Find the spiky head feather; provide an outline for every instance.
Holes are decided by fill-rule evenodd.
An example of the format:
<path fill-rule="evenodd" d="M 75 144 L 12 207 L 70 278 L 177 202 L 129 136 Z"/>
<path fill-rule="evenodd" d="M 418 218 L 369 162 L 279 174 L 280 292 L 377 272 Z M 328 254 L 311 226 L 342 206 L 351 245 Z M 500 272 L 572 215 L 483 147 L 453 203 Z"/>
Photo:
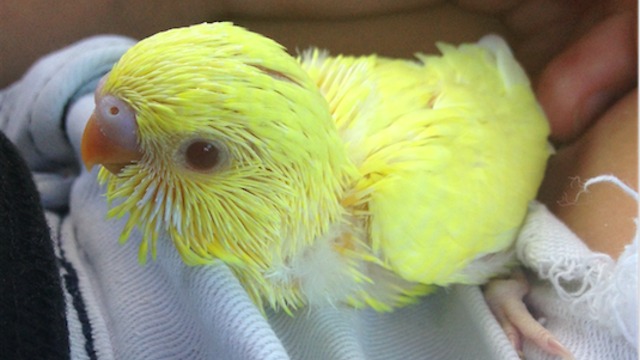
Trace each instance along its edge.
<path fill-rule="evenodd" d="M 99 177 L 108 183 L 107 197 L 116 204 L 108 213 L 112 216 L 129 215 L 121 240 L 126 241 L 135 225 L 140 226 L 143 240 L 140 257 L 144 261 L 149 249 L 155 254 L 155 243 L 159 233 L 168 232 L 186 264 L 205 264 L 218 258 L 239 268 L 265 270 L 268 264 L 284 263 L 342 218 L 344 210 L 340 205 L 343 191 L 355 171 L 346 158 L 344 148 L 333 126 L 327 103 L 299 64 L 282 47 L 271 40 L 227 23 L 206 24 L 159 33 L 140 42 L 129 50 L 114 67 L 101 88 L 101 92 L 123 99 L 135 111 L 142 159 L 126 167 L 116 176 L 102 169 Z M 219 164 L 207 171 L 193 170 L 185 160 L 185 148 L 194 141 L 206 141 L 216 147 L 222 158 Z"/>
<path fill-rule="evenodd" d="M 342 301 L 383 311 L 412 301 L 431 290 L 431 284 L 445 285 L 452 282 L 480 282 L 504 268 L 506 259 L 478 267 L 470 266 L 508 248 L 540 181 L 548 153 L 546 145 L 548 125 L 536 102 L 526 77 L 502 40 L 455 48 L 441 44 L 443 58 L 419 56 L 419 62 L 372 57 L 330 57 L 316 50 L 294 60 L 278 43 L 225 22 L 173 29 L 140 41 L 122 57 L 99 88 L 97 97 L 110 96 L 123 101 L 134 112 L 140 159 L 113 175 L 102 168 L 99 179 L 107 184 L 107 198 L 114 203 L 109 216 L 129 215 L 121 238 L 124 242 L 137 225 L 143 235 L 139 258 L 144 262 L 160 234 L 168 233 L 187 265 L 206 264 L 218 258 L 229 264 L 258 306 L 264 301 L 288 310 L 310 302 L 319 303 Z M 219 153 L 214 166 L 203 169 L 189 161 L 193 143 Z M 483 269 L 483 276 L 471 276 L 465 269 Z"/>

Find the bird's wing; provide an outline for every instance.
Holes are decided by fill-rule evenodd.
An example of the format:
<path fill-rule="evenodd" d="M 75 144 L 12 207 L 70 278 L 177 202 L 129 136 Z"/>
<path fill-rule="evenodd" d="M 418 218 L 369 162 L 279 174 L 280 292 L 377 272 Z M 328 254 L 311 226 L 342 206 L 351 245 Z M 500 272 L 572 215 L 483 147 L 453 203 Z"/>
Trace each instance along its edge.
<path fill-rule="evenodd" d="M 352 191 L 350 202 L 359 206 L 368 217 L 367 225 L 373 250 L 396 272 L 409 281 L 442 285 L 453 282 L 478 282 L 482 281 L 459 271 L 475 259 L 504 249 L 509 246 L 525 215 L 528 202 L 535 197 L 549 152 L 546 140 L 549 126 L 531 91 L 526 76 L 514 60 L 506 44 L 500 38 L 486 38 L 479 45 L 464 45 L 458 48 L 440 44 L 443 56 L 419 56 L 419 62 L 386 59 L 373 56 L 364 58 L 329 57 L 318 51 L 303 55 L 302 62 L 329 102 L 337 126 L 353 161 L 359 167 L 361 178 Z"/>

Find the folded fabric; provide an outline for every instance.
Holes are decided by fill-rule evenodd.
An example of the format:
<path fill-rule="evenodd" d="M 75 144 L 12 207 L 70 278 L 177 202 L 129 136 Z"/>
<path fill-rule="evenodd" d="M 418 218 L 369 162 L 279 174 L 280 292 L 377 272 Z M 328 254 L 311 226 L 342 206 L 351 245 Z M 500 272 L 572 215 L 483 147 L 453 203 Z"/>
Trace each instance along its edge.
<path fill-rule="evenodd" d="M 616 262 L 606 254 L 593 252 L 569 229 L 539 203 L 531 205 L 530 214 L 520 234 L 516 249 L 518 257 L 526 267 L 535 271 L 538 279 L 527 298 L 529 304 L 536 312 L 546 327 L 566 346 L 571 350 L 576 359 L 638 359 L 638 232 Z M 547 355 L 542 353 L 539 348 L 524 342 L 526 358 L 546 359 Z M 637 199 L 638 195 L 631 190 L 631 195 Z M 595 186 L 613 186 L 600 184 Z"/>
<path fill-rule="evenodd" d="M 301 310 L 291 316 L 269 310 L 265 317 L 253 304 L 237 280 L 224 264 L 196 267 L 185 266 L 169 239 L 159 238 L 157 260 L 144 265 L 138 263 L 137 250 L 141 236 L 136 231 L 125 245 L 117 242 L 125 220 L 106 219 L 107 205 L 96 179 L 97 169 L 87 172 L 79 163 L 79 139 L 93 107 L 92 88 L 134 41 L 123 37 L 104 36 L 85 40 L 41 59 L 21 80 L 0 93 L 0 129 L 16 145 L 32 171 L 51 230 L 51 245 L 55 251 L 63 295 L 51 293 L 45 296 L 62 296 L 65 303 L 70 355 L 74 359 L 519 359 L 516 353 L 489 310 L 477 286 L 456 286 L 438 291 L 415 304 L 391 313 L 380 314 L 370 310 L 356 310 L 346 307 Z M 553 221 L 534 211 L 530 223 Z M 14 298 L 13 294 L 3 294 L 1 305 Z M 545 358 L 533 349 L 531 358 Z M 623 339 L 615 346 L 626 348 Z M 603 330 L 604 336 L 618 337 Z M 519 241 L 526 242 L 532 237 L 522 237 Z M 602 325 L 591 321 L 598 329 Z"/>
<path fill-rule="evenodd" d="M 143 266 L 137 262 L 138 233 L 124 246 L 117 242 L 124 222 L 105 219 L 106 203 L 96 179 L 96 171 L 88 173 L 78 164 L 79 139 L 93 105 L 91 92 L 97 81 L 132 43 L 129 39 L 114 37 L 98 37 L 81 42 L 46 57 L 32 67 L 25 77 L 2 93 L 0 128 L 18 147 L 32 170 L 46 208 L 64 285 L 72 359 L 107 359 L 374 359 L 413 358 L 462 359 L 466 358 L 513 359 L 518 358 L 489 311 L 478 288 L 461 286 L 441 291 L 417 304 L 389 314 L 378 314 L 369 310 L 358 311 L 347 308 L 305 309 L 292 316 L 281 313 L 269 313 L 266 318 L 259 312 L 226 266 L 186 267 L 167 238 L 159 240 L 158 260 Z"/>

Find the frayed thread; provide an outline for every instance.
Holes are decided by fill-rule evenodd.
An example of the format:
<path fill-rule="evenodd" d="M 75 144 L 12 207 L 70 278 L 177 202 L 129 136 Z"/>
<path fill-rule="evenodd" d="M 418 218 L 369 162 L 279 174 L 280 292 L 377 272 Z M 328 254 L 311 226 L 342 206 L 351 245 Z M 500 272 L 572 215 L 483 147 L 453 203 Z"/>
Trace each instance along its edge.
<path fill-rule="evenodd" d="M 586 258 L 558 262 L 546 270 L 539 273 L 540 277 L 548 279 L 561 299 L 571 303 L 570 309 L 578 316 L 586 316 L 609 328 L 614 332 L 623 336 L 637 348 L 637 288 L 637 236 L 633 243 L 627 247 L 617 263 L 605 254 L 594 254 Z"/>
<path fill-rule="evenodd" d="M 595 177 L 591 178 L 584 183 L 583 187 L 583 191 L 587 192 L 589 187 L 593 184 L 605 182 L 613 183 L 614 184 L 621 188 L 621 189 L 635 200 L 638 201 L 639 196 L 637 192 L 614 175 L 602 175 Z"/>
<path fill-rule="evenodd" d="M 638 299 L 637 288 L 638 262 L 638 219 L 635 218 L 636 232 L 632 243 L 626 246 L 624 251 L 616 263 L 609 255 L 598 253 L 591 253 L 585 257 L 566 259 L 556 262 L 544 271 L 539 272 L 540 276 L 549 280 L 557 292 L 561 299 L 573 303 L 571 308 L 580 312 L 586 309 L 586 315 L 625 337 L 636 349 L 638 345 L 638 318 L 637 313 Z M 612 175 L 601 175 L 588 180 L 582 185 L 582 190 L 578 195 L 587 192 L 590 186 L 600 183 L 613 183 L 638 202 L 638 193 L 618 178 Z"/>
<path fill-rule="evenodd" d="M 518 258 L 528 267 L 537 271 L 538 278 L 549 281 L 561 300 L 567 303 L 566 310 L 578 318 L 586 318 L 596 322 L 618 336 L 622 336 L 637 349 L 638 345 L 638 270 L 638 218 L 634 219 L 636 224 L 636 232 L 631 244 L 627 245 L 617 262 L 606 254 L 591 251 L 580 239 L 541 204 L 535 202 L 530 209 L 531 217 L 523 228 L 517 244 Z M 576 198 L 588 191 L 590 186 L 600 183 L 610 183 L 617 186 L 638 202 L 638 193 L 613 175 L 602 175 L 587 180 L 581 187 L 581 191 Z"/>

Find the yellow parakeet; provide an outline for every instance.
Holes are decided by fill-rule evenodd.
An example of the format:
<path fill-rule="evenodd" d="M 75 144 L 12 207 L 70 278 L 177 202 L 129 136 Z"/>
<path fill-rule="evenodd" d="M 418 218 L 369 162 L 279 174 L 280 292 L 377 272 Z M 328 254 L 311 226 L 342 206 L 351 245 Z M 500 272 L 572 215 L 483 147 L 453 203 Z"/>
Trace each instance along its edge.
<path fill-rule="evenodd" d="M 531 90 L 528 79 L 501 38 L 489 36 L 477 43 L 455 46 L 438 44 L 442 55 L 418 55 L 416 60 L 390 59 L 373 55 L 364 57 L 335 56 L 313 49 L 295 58 L 274 41 L 229 23 L 214 23 L 169 30 L 142 40 L 127 52 L 100 83 L 96 92 L 96 108 L 86 128 L 81 147 L 86 166 L 103 165 L 98 178 L 107 184 L 107 198 L 113 203 L 108 216 L 129 216 L 120 240 L 126 241 L 136 225 L 143 236 L 139 254 L 141 261 L 154 254 L 156 241 L 170 239 L 187 265 L 203 265 L 222 260 L 231 268 L 257 304 L 292 310 L 308 304 L 343 303 L 385 311 L 408 303 L 436 287 L 456 283 L 478 284 L 506 270 L 512 260 L 511 245 L 541 182 L 550 149 L 547 142 L 549 126 Z"/>

